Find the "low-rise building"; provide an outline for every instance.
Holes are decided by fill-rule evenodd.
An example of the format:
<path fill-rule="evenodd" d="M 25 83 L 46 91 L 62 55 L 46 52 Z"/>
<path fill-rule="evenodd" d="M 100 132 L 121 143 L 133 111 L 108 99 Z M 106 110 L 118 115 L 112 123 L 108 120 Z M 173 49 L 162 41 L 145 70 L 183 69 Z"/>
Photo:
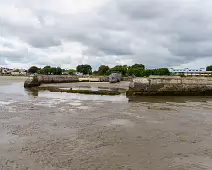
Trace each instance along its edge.
<path fill-rule="evenodd" d="M 212 71 L 206 71 L 206 68 L 193 69 L 189 68 L 179 69 L 174 68 L 170 68 L 169 70 L 172 76 L 173 75 L 177 75 L 192 76 L 212 76 Z"/>
<path fill-rule="evenodd" d="M 0 75 L 26 75 L 27 73 L 28 72 L 24 69 L 14 69 L 4 68 L 0 68 Z"/>

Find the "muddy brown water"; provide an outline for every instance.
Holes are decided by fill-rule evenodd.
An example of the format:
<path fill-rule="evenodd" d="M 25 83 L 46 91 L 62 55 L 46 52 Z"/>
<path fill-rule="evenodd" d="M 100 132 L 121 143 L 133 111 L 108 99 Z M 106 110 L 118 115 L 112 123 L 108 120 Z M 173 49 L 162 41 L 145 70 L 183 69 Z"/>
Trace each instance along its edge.
<path fill-rule="evenodd" d="M 137 170 L 212 170 L 212 97 L 153 97 L 127 98 L 123 95 L 117 96 L 94 96 L 90 95 L 42 92 L 36 92 L 28 91 L 23 88 L 23 84 L 24 78 L 6 77 L 0 77 L 0 170 L 7 170 L 15 169 L 20 170 L 36 170 L 40 169 L 55 170 L 92 170 L 101 169 L 106 170 L 110 169 Z M 127 88 L 124 84 L 119 84 L 120 87 Z M 61 88 L 67 88 L 68 86 L 61 85 Z"/>

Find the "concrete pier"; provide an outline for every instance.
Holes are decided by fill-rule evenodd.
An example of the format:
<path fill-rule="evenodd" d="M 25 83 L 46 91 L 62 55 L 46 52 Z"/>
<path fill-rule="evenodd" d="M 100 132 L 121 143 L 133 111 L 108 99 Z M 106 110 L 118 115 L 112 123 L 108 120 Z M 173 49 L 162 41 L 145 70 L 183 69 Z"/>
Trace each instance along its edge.
<path fill-rule="evenodd" d="M 133 79 L 129 86 L 129 90 L 127 91 L 127 95 L 131 96 L 135 95 L 152 96 L 212 96 L 212 78 L 210 77 L 190 77 L 170 76 L 151 76 L 148 78 L 137 78 Z"/>

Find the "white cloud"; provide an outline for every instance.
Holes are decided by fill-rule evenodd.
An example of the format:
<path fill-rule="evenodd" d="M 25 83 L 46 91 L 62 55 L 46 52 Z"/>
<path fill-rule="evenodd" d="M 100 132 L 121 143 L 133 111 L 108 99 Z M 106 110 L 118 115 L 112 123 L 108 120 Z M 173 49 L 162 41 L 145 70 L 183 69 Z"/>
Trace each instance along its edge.
<path fill-rule="evenodd" d="M 212 52 L 211 48 L 212 36 L 212 2 L 209 0 L 174 0 L 170 1 L 164 0 L 119 0 L 115 1 L 111 0 L 59 0 L 36 0 L 8 0 L 0 2 L 0 14 L 1 18 L 0 25 L 0 37 L 1 35 L 0 48 L 1 56 L 0 65 L 7 65 L 25 67 L 31 65 L 36 65 L 40 66 L 47 65 L 61 66 L 67 68 L 73 68 L 80 64 L 91 64 L 95 70 L 102 64 L 113 66 L 117 64 L 125 64 L 130 65 L 134 63 L 140 63 L 145 64 L 148 68 L 178 66 L 180 67 L 197 65 L 197 67 L 203 67 L 212 63 Z"/>

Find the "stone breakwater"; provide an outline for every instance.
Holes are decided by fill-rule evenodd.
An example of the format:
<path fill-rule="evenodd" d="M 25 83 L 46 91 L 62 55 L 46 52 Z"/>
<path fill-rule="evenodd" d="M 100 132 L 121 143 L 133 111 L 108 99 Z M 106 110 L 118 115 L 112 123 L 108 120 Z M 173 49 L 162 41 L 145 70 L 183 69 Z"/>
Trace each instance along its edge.
<path fill-rule="evenodd" d="M 129 86 L 129 90 L 127 91 L 127 95 L 130 96 L 140 96 L 138 95 L 145 96 L 212 96 L 212 79 L 210 76 L 209 78 L 203 77 L 190 77 L 170 76 L 151 76 L 148 78 L 136 78 L 132 80 Z"/>
<path fill-rule="evenodd" d="M 38 76 L 34 76 L 29 78 L 25 81 L 24 86 L 25 87 L 29 88 L 39 86 L 42 84 L 55 83 L 66 83 L 77 82 L 79 81 L 79 77 L 75 76 L 68 76 L 62 75 L 58 76 L 52 75 L 40 75 Z"/>
<path fill-rule="evenodd" d="M 24 86 L 24 87 L 29 88 L 39 86 L 42 84 L 57 83 L 69 83 L 82 81 L 101 82 L 108 82 L 109 80 L 109 78 L 104 76 L 77 76 L 59 75 L 40 75 L 36 76 L 30 77 L 25 81 Z"/>

